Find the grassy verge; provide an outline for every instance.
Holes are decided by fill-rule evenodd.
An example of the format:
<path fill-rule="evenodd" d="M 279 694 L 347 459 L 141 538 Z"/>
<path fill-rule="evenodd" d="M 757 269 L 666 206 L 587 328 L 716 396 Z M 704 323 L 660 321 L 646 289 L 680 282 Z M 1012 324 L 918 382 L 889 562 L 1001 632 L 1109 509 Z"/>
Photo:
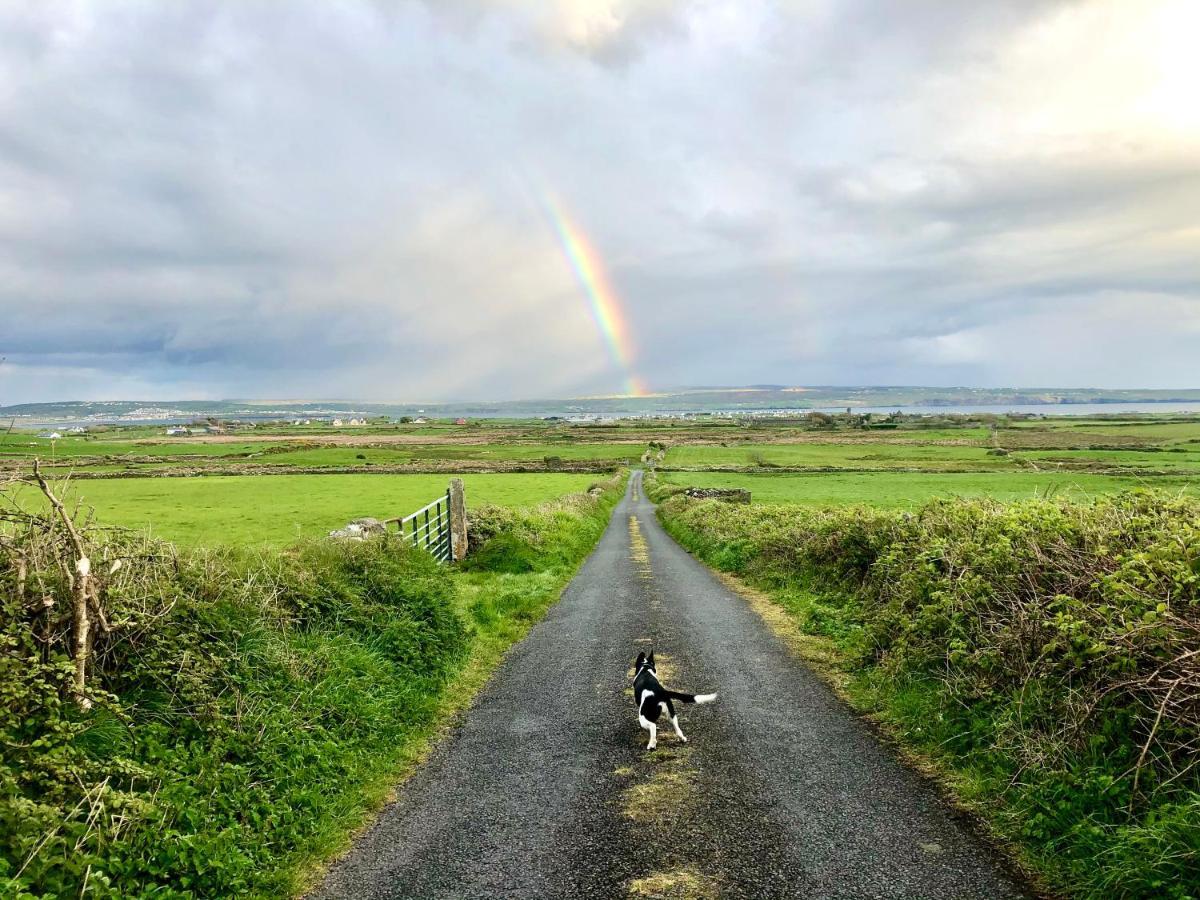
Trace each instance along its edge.
<path fill-rule="evenodd" d="M 85 530 L 111 632 L 97 633 L 86 692 L 89 710 L 72 699 L 69 622 L 71 582 L 53 552 L 58 536 L 49 521 L 14 510 L 0 538 L 0 883 L 0 895 L 25 898 L 285 896 L 311 883 L 320 860 L 339 850 L 426 750 L 450 715 L 480 687 L 508 647 L 521 637 L 554 600 L 601 533 L 620 492 L 619 478 L 592 492 L 518 510 L 478 509 L 472 559 L 452 570 L 409 548 L 376 541 L 355 544 L 309 543 L 281 551 L 177 550 L 128 533 Z"/>
<path fill-rule="evenodd" d="M 912 514 L 868 508 L 749 507 L 690 500 L 659 487 L 660 515 L 669 532 L 704 561 L 749 583 L 800 632 L 818 637 L 803 649 L 830 670 L 850 701 L 885 724 L 900 743 L 933 763 L 963 803 L 979 812 L 1055 888 L 1076 897 L 1200 897 L 1200 502 L 1175 496 L 1139 492 L 1087 501 L 1035 500 L 1006 504 L 981 499 L 931 502 Z"/>

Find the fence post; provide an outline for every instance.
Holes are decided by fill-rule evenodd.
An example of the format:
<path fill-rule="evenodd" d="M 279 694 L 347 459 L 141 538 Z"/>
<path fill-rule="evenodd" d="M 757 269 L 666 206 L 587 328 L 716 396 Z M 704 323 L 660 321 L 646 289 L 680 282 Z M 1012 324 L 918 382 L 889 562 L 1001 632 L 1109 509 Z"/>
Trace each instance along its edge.
<path fill-rule="evenodd" d="M 467 523 L 465 507 L 465 491 L 462 479 L 455 478 L 450 481 L 449 493 L 450 497 L 449 512 L 450 522 L 451 556 L 454 561 L 462 560 L 466 556 L 467 550 Z"/>

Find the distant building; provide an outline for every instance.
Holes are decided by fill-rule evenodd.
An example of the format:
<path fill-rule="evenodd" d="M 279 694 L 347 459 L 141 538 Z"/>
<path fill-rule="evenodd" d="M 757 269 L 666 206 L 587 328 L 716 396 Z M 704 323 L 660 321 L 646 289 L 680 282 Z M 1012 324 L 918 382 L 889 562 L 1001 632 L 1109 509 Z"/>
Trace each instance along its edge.
<path fill-rule="evenodd" d="M 39 435 L 40 438 L 52 440 L 57 440 L 61 438 L 61 434 L 57 432 L 48 432 Z"/>
<path fill-rule="evenodd" d="M 190 428 L 180 426 L 178 427 L 168 427 L 165 433 L 169 436 L 187 436 L 191 434 Z"/>
<path fill-rule="evenodd" d="M 87 429 L 81 426 L 75 426 L 69 429 L 67 433 L 76 435 L 83 434 L 87 434 Z"/>
<path fill-rule="evenodd" d="M 466 425 L 468 421 L 464 418 L 460 417 L 455 420 L 455 425 Z"/>
<path fill-rule="evenodd" d="M 426 424 L 427 420 L 425 417 L 419 416 L 413 420 L 413 424 Z"/>
<path fill-rule="evenodd" d="M 331 427 L 343 427 L 344 423 L 340 418 L 334 418 L 331 422 Z"/>

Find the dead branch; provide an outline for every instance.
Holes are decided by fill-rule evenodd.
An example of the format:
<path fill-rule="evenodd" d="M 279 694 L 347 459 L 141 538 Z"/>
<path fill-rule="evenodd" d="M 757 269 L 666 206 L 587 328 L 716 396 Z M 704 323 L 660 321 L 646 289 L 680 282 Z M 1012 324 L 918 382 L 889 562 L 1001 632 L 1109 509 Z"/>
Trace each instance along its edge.
<path fill-rule="evenodd" d="M 77 702 L 85 709 L 90 709 L 92 704 L 86 693 L 86 676 L 91 647 L 91 629 L 90 608 L 99 608 L 99 599 L 85 543 L 64 505 L 52 490 L 40 470 L 38 460 L 33 461 L 33 474 L 39 487 L 58 515 L 65 529 L 74 552 L 74 577 L 72 581 L 74 641 L 74 691 Z M 107 631 L 108 624 L 101 613 L 99 617 Z"/>

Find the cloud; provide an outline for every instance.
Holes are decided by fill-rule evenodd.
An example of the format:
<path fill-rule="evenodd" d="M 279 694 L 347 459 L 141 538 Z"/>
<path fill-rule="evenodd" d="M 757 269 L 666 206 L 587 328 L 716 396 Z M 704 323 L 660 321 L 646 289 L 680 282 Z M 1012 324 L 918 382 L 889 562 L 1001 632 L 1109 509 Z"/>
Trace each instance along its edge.
<path fill-rule="evenodd" d="M 835 2 L 444 2 L 103 4 L 81 0 L 0 9 L 0 357 L 0 403 L 73 397 L 350 396 L 385 399 L 499 398 L 618 391 L 627 377 L 610 360 L 538 196 L 552 189 L 598 250 L 633 326 L 637 373 L 652 385 L 773 382 L 1190 385 L 1197 346 L 1200 122 L 1190 96 L 1200 71 L 1184 39 L 1200 22 L 1190 2 L 1007 2 L 980 4 Z"/>

